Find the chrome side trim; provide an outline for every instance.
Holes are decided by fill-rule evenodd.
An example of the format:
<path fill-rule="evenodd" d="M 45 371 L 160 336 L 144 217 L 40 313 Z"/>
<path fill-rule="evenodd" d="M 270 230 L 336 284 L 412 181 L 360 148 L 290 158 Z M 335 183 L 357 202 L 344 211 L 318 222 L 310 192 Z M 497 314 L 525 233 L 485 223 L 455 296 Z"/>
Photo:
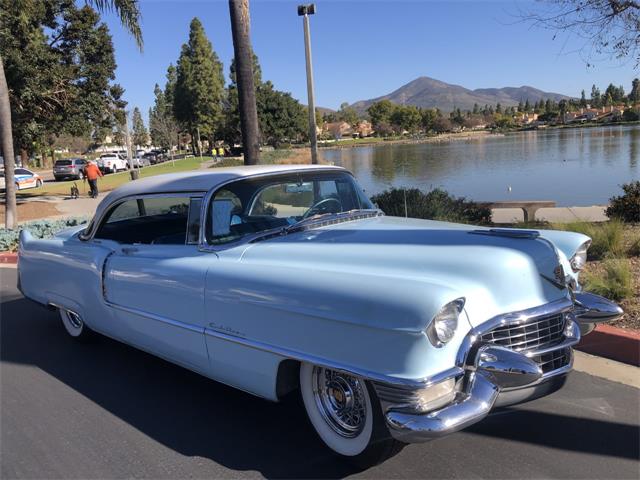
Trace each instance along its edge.
<path fill-rule="evenodd" d="M 172 319 L 170 318 L 155 314 L 138 309 L 124 306 L 105 301 L 106 305 L 112 308 L 143 317 L 163 323 L 197 333 L 202 334 L 204 333 L 204 327 L 199 326 Z"/>
<path fill-rule="evenodd" d="M 204 328 L 205 335 L 215 338 L 227 341 L 258 350 L 275 354 L 283 357 L 308 363 L 357 376 L 373 381 L 411 388 L 423 388 L 448 378 L 460 376 L 464 373 L 463 369 L 458 367 L 454 367 L 430 377 L 415 380 L 396 377 L 378 373 L 365 369 L 353 366 L 341 364 L 331 360 L 291 349 L 249 339 L 209 328 Z"/>

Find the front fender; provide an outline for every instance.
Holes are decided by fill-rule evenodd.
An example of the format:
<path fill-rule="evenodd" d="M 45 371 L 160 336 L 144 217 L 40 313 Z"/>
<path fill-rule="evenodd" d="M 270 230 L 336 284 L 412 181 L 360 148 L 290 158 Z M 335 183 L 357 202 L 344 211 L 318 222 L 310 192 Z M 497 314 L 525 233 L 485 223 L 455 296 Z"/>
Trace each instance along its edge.
<path fill-rule="evenodd" d="M 429 341 L 424 330 L 443 305 L 464 295 L 450 287 L 414 278 L 391 278 L 387 276 L 300 269 L 270 265 L 250 265 L 243 263 L 222 261 L 207 274 L 206 297 L 206 320 L 210 334 L 232 335 L 243 339 L 243 343 L 259 344 L 259 348 L 291 353 L 291 357 L 298 358 L 300 353 L 309 357 L 323 358 L 352 371 L 368 371 L 405 379 L 421 379 L 453 367 L 458 348 L 471 326 L 463 314 L 455 337 L 442 348 L 436 348 Z"/>

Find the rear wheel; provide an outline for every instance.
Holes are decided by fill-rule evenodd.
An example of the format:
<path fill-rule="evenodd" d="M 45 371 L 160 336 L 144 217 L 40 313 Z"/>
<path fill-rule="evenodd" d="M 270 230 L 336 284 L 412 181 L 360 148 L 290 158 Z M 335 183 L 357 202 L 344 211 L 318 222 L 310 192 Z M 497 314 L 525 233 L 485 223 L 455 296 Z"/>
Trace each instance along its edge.
<path fill-rule="evenodd" d="M 77 178 L 79 180 L 83 180 L 84 178 L 84 174 L 83 172 L 79 172 Z"/>
<path fill-rule="evenodd" d="M 303 402 L 309 419 L 319 436 L 330 449 L 362 468 L 366 468 L 377 464 L 396 454 L 403 448 L 404 444 L 391 438 L 386 426 L 375 390 L 364 379 L 334 370 L 303 363 L 300 368 L 300 385 Z"/>
<path fill-rule="evenodd" d="M 93 337 L 94 333 L 84 322 L 80 316 L 76 313 L 65 309 L 59 308 L 59 312 L 64 328 L 70 336 L 79 341 L 88 341 Z"/>

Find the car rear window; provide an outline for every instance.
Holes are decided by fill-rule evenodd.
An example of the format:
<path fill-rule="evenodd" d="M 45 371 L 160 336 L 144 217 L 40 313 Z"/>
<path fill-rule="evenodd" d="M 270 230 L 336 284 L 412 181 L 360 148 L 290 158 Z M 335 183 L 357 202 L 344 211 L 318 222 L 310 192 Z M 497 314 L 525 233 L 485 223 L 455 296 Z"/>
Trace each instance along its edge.
<path fill-rule="evenodd" d="M 72 164 L 72 161 L 70 160 L 58 160 L 55 162 L 55 166 L 67 166 Z"/>

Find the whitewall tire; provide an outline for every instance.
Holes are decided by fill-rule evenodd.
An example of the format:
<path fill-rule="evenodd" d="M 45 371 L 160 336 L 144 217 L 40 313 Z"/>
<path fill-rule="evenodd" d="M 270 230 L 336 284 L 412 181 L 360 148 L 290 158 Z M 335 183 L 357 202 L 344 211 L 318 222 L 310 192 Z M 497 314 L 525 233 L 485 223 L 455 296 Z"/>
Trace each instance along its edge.
<path fill-rule="evenodd" d="M 374 390 L 364 379 L 326 368 L 304 363 L 300 367 L 300 387 L 302 400 L 309 419 L 315 430 L 326 445 L 336 453 L 363 467 L 374 465 L 397 453 L 404 445 L 390 438 L 382 414 L 380 405 Z"/>

